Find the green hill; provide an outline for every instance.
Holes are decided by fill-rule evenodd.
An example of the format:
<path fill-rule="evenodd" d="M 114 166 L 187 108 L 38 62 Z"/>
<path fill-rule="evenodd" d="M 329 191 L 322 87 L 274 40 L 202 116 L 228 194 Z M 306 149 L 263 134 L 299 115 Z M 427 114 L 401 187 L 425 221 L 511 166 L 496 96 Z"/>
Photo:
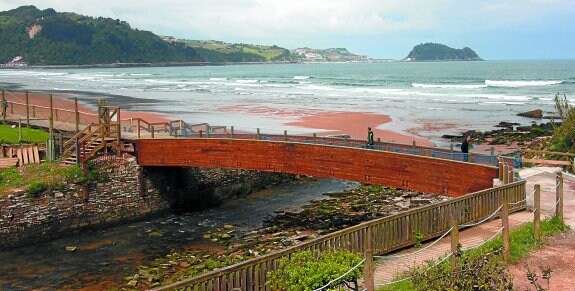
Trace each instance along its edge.
<path fill-rule="evenodd" d="M 194 49 L 186 47 L 180 44 L 168 43 L 150 32 L 132 29 L 126 22 L 103 17 L 95 18 L 79 15 L 72 13 L 58 13 L 52 9 L 40 10 L 33 6 L 23 6 L 16 9 L 0 13 L 0 42 L 3 46 L 0 50 L 0 62 L 6 62 L 19 55 L 23 57 L 23 61 L 37 65 L 69 65 L 111 63 L 165 62 L 206 61 Z"/>
<path fill-rule="evenodd" d="M 404 60 L 409 61 L 482 61 L 482 59 L 471 49 L 467 47 L 460 49 L 454 49 L 442 44 L 432 43 L 423 43 L 415 46 L 409 54 Z"/>
<path fill-rule="evenodd" d="M 179 41 L 172 38 L 162 38 L 150 32 L 131 28 L 129 24 L 118 19 L 84 16 L 73 13 L 60 13 L 52 9 L 39 10 L 34 6 L 22 6 L 12 10 L 0 12 L 0 63 L 8 62 L 17 56 L 23 56 L 22 61 L 32 65 L 79 65 L 125 63 L 166 63 L 189 62 L 263 62 L 277 60 L 289 60 L 289 50 L 283 48 L 241 44 L 229 44 L 213 41 Z"/>
<path fill-rule="evenodd" d="M 188 47 L 194 48 L 197 51 L 211 60 L 243 62 L 258 62 L 281 61 L 291 61 L 290 51 L 286 49 L 274 45 L 272 46 L 245 44 L 233 44 L 212 40 L 178 40 L 172 39 L 170 40 L 183 43 Z"/>

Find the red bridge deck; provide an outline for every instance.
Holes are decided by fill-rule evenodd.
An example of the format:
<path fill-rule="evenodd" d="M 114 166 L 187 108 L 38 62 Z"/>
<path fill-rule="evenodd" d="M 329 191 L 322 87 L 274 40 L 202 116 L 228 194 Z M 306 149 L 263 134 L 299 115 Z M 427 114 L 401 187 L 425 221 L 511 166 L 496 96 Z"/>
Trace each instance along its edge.
<path fill-rule="evenodd" d="M 174 166 L 191 167 L 230 168 L 274 172 L 279 172 L 355 181 L 401 188 L 424 192 L 456 196 L 492 187 L 493 179 L 498 176 L 498 169 L 494 167 L 426 157 L 363 149 L 311 144 L 254 140 L 228 139 L 175 139 L 140 139 L 136 141 L 136 147 L 138 163 L 142 166 Z"/>

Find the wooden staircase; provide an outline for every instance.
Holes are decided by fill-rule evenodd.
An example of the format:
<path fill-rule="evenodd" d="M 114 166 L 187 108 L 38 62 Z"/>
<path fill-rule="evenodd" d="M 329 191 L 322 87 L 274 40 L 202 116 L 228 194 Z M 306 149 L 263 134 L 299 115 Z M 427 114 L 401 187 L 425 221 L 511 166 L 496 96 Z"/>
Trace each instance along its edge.
<path fill-rule="evenodd" d="M 103 105 L 99 107 L 99 124 L 91 124 L 77 133 L 71 138 L 64 143 L 61 158 L 61 163 L 67 165 L 77 165 L 85 162 L 99 152 L 107 152 L 112 149 L 119 153 L 121 146 L 121 134 L 119 112 L 120 108 L 107 107 Z"/>

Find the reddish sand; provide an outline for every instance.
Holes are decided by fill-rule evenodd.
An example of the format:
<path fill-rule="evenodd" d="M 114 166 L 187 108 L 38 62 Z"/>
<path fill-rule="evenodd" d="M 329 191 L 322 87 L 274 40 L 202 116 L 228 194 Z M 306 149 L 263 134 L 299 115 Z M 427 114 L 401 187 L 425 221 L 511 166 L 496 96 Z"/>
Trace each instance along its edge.
<path fill-rule="evenodd" d="M 363 112 L 323 112 L 316 114 L 302 117 L 297 121 L 291 122 L 286 125 L 288 125 L 327 130 L 330 131 L 323 134 L 349 134 L 351 137 L 361 139 L 367 137 L 367 128 L 371 127 L 374 133 L 374 138 L 383 141 L 410 144 L 415 140 L 418 145 L 427 146 L 433 146 L 432 142 L 422 137 L 417 137 L 405 135 L 394 131 L 377 129 L 377 127 L 386 123 L 391 122 L 391 118 L 385 115 Z"/>
<path fill-rule="evenodd" d="M 121 119 L 124 120 L 132 118 L 140 118 L 150 123 L 165 122 L 175 119 L 172 116 L 165 114 L 150 112 L 137 112 L 122 110 L 121 113 Z M 60 94 L 56 95 L 53 95 L 53 99 L 52 104 L 53 108 L 63 109 L 67 110 L 74 111 L 74 101 L 69 99 L 64 98 L 65 94 Z M 29 93 L 28 100 L 29 104 L 39 106 L 50 107 L 49 94 L 35 93 Z M 5 97 L 8 102 L 12 102 L 26 104 L 26 98 L 25 93 L 17 92 L 6 92 Z M 97 111 L 93 108 L 79 102 L 78 106 L 78 110 L 82 113 L 97 114 Z"/>
<path fill-rule="evenodd" d="M 426 146 L 433 146 L 432 142 L 425 138 L 416 136 L 416 132 L 411 132 L 412 136 L 389 130 L 381 130 L 376 128 L 391 121 L 390 117 L 386 115 L 364 112 L 342 112 L 322 111 L 315 109 L 284 110 L 262 106 L 256 107 L 249 107 L 238 105 L 236 106 L 229 106 L 220 108 L 219 111 L 230 112 L 245 112 L 257 115 L 298 117 L 298 121 L 288 122 L 286 125 L 302 127 L 312 129 L 320 129 L 325 131 L 321 135 L 348 134 L 353 138 L 362 139 L 366 138 L 367 132 L 367 127 L 372 127 L 375 138 L 385 142 L 395 142 L 399 143 L 410 144 L 414 141 L 419 145 Z M 141 118 L 148 122 L 166 122 L 174 119 L 174 117 L 169 115 L 151 112 L 133 112 L 122 110 L 121 117 L 124 120 L 132 118 Z M 53 95 L 53 107 L 74 111 L 74 104 L 73 100 L 64 98 L 65 94 Z M 49 107 L 49 94 L 29 93 L 29 104 L 33 104 L 39 106 Z M 25 94 L 20 92 L 18 93 L 7 92 L 5 96 L 8 101 L 25 104 Z M 97 112 L 94 109 L 84 104 L 79 103 L 79 111 L 93 114 Z"/>
<path fill-rule="evenodd" d="M 363 139 L 367 137 L 367 128 L 372 127 L 375 139 L 380 138 L 381 141 L 411 144 L 414 140 L 418 145 L 427 146 L 433 146 L 432 142 L 426 138 L 420 137 L 414 132 L 412 136 L 399 133 L 394 131 L 377 129 L 377 127 L 386 123 L 391 122 L 391 118 L 386 115 L 364 112 L 345 112 L 323 111 L 315 109 L 307 109 L 285 110 L 263 106 L 232 105 L 219 108 L 218 110 L 224 112 L 243 112 L 256 115 L 291 117 L 297 117 L 296 121 L 286 123 L 285 125 L 296 126 L 311 129 L 316 129 L 327 130 L 327 132 L 322 132 L 323 135 L 347 134 L 356 139 Z"/>

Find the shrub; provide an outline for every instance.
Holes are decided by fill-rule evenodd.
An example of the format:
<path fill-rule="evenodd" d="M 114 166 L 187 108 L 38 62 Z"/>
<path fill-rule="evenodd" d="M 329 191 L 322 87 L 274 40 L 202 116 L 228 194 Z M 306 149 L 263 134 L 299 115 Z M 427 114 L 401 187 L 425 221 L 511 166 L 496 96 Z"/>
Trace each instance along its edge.
<path fill-rule="evenodd" d="M 548 145 L 549 150 L 563 152 L 575 152 L 575 109 L 569 103 L 566 95 L 561 96 L 558 92 L 555 97 L 555 107 L 562 122 L 554 125 L 554 133 Z"/>
<path fill-rule="evenodd" d="M 33 198 L 38 198 L 42 192 L 46 191 L 48 188 L 48 187 L 44 182 L 34 181 L 33 181 L 27 189 L 26 194 L 28 197 Z"/>
<path fill-rule="evenodd" d="M 278 270 L 266 273 L 269 278 L 267 284 L 276 287 L 272 289 L 295 291 L 304 290 L 313 290 L 322 287 L 332 280 L 340 277 L 362 261 L 361 255 L 344 250 L 335 250 L 337 251 L 319 253 L 310 251 L 303 251 L 292 254 L 291 258 L 285 257 L 279 260 L 279 266 Z M 348 285 L 352 281 L 357 287 L 357 280 L 361 275 L 363 268 L 358 267 L 342 278 L 334 282 L 330 285 L 330 289 L 344 284 Z"/>

